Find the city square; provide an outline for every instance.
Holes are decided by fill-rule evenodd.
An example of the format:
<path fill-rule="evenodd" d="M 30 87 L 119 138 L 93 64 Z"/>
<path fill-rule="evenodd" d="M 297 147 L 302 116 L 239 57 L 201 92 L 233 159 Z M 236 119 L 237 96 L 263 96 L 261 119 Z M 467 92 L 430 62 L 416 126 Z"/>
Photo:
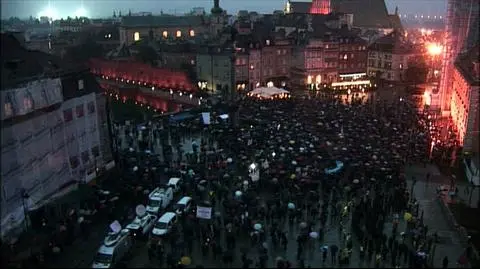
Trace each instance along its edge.
<path fill-rule="evenodd" d="M 446 15 L 403 14 L 396 6 L 390 15 L 384 0 L 368 0 L 366 7 L 358 0 L 287 1 L 282 10 L 267 14 L 241 10 L 233 17 L 215 0 L 209 13 L 198 7 L 185 14 L 128 11 L 115 9 L 109 18 L 94 19 L 83 6 L 75 12 L 75 18 L 63 16 L 50 4 L 40 15 L 20 23 L 14 18 L 3 21 L 2 48 L 8 52 L 4 62 L 5 79 L 2 83 L 2 238 L 2 262 L 5 268 L 151 268 L 360 268 L 475 268 L 478 264 L 478 66 L 478 39 L 475 34 L 478 4 L 448 0 Z M 469 6 L 469 16 L 454 11 Z"/>

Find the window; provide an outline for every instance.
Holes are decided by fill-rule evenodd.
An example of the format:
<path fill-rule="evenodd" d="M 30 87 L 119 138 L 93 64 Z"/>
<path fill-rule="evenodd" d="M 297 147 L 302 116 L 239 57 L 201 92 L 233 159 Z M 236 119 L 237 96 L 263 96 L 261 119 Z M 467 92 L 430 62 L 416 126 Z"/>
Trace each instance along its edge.
<path fill-rule="evenodd" d="M 194 30 L 190 30 L 189 35 L 190 33 L 190 37 L 194 37 L 195 35 L 195 31 Z"/>
<path fill-rule="evenodd" d="M 134 41 L 139 41 L 140 39 L 140 33 L 139 32 L 135 32 L 134 35 Z"/>
<path fill-rule="evenodd" d="M 82 103 L 81 105 L 77 105 L 76 108 L 76 114 L 77 118 L 80 118 L 84 116 L 84 107 Z"/>
<path fill-rule="evenodd" d="M 78 81 L 78 90 L 83 90 L 84 88 L 84 81 L 85 80 L 81 79 L 79 80 Z"/>
<path fill-rule="evenodd" d="M 163 31 L 162 34 L 163 38 L 168 38 L 168 32 L 167 31 Z"/>
<path fill-rule="evenodd" d="M 182 32 L 179 30 L 177 30 L 176 33 L 176 37 L 179 38 L 182 36 Z"/>
<path fill-rule="evenodd" d="M 69 122 L 73 120 L 73 112 L 71 108 L 69 109 L 67 109 L 63 111 L 63 114 L 64 122 Z"/>
<path fill-rule="evenodd" d="M 343 59 L 346 60 L 348 59 L 348 55 L 346 54 L 344 54 Z"/>
<path fill-rule="evenodd" d="M 281 55 L 281 50 L 277 50 L 277 55 Z"/>
<path fill-rule="evenodd" d="M 90 156 L 88 149 L 87 151 L 85 151 L 81 153 L 82 161 L 85 164 L 89 162 Z"/>
<path fill-rule="evenodd" d="M 24 97 L 23 102 L 24 110 L 27 111 L 31 111 L 33 108 L 33 102 L 32 97 L 28 94 L 25 96 Z"/>
<path fill-rule="evenodd" d="M 269 46 L 270 44 L 270 40 L 266 40 L 266 45 Z"/>
<path fill-rule="evenodd" d="M 87 106 L 88 110 L 88 113 L 91 114 L 95 113 L 95 105 L 93 101 L 92 101 L 90 102 L 89 102 Z"/>
<path fill-rule="evenodd" d="M 99 157 L 100 153 L 99 148 L 99 146 L 96 146 L 91 149 L 92 156 L 97 157 Z"/>
<path fill-rule="evenodd" d="M 12 116 L 13 112 L 12 104 L 10 102 L 6 102 L 5 104 L 4 102 L 4 112 L 6 117 L 8 117 Z"/>
<path fill-rule="evenodd" d="M 354 54 L 352 52 L 350 55 L 350 58 L 354 59 L 352 58 L 354 58 Z"/>
<path fill-rule="evenodd" d="M 79 160 L 77 156 L 72 156 L 74 157 L 70 157 L 70 165 L 72 169 L 76 169 L 77 168 L 79 164 Z"/>

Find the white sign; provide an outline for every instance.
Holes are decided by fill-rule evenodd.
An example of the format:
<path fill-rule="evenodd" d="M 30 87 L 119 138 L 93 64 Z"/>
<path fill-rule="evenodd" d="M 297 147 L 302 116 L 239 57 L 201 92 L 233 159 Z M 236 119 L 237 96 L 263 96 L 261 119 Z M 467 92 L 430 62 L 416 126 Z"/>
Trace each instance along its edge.
<path fill-rule="evenodd" d="M 211 219 L 212 208 L 210 207 L 205 207 L 197 206 L 196 216 L 197 218 L 206 219 Z"/>
<path fill-rule="evenodd" d="M 116 233 L 120 232 L 122 228 L 120 223 L 116 220 L 113 222 L 112 222 L 109 226 L 112 231 Z"/>
<path fill-rule="evenodd" d="M 202 112 L 202 116 L 203 122 L 205 125 L 209 125 L 210 123 L 210 112 Z"/>

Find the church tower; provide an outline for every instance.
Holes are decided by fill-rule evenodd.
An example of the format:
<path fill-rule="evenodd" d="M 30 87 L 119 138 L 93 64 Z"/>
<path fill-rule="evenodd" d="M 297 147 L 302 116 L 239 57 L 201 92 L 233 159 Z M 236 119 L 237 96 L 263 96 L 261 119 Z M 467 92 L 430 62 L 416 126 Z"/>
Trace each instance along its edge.
<path fill-rule="evenodd" d="M 329 14 L 331 11 L 330 0 L 312 0 L 312 4 L 310 10 L 310 14 Z"/>
<path fill-rule="evenodd" d="M 226 22 L 224 10 L 220 7 L 219 0 L 214 0 L 214 5 L 212 9 L 211 8 L 210 27 L 210 33 L 214 35 L 214 36 L 218 36 L 223 28 L 225 27 Z"/>

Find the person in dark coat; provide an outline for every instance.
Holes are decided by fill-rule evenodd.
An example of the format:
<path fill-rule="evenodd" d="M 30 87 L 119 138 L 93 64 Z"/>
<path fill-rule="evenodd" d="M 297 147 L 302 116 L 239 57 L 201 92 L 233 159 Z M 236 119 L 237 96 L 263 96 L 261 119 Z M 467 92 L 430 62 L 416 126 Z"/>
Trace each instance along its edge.
<path fill-rule="evenodd" d="M 335 264 L 336 264 L 336 262 L 338 250 L 339 249 L 337 245 L 334 244 L 330 246 L 331 259 L 332 265 Z"/>
<path fill-rule="evenodd" d="M 442 263 L 442 267 L 443 269 L 447 269 L 448 267 L 449 261 L 447 256 L 446 255 L 443 259 Z"/>

